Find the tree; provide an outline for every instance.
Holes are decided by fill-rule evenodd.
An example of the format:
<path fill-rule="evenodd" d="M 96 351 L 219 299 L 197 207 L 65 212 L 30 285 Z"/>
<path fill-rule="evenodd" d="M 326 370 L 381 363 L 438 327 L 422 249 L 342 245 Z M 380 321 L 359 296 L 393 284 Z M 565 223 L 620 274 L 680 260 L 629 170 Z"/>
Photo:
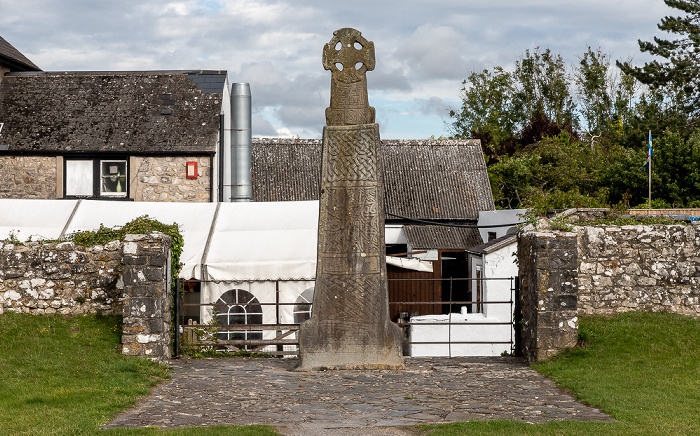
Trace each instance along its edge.
<path fill-rule="evenodd" d="M 613 100 L 610 95 L 609 57 L 598 50 L 594 52 L 589 46 L 587 51 L 580 60 L 579 65 L 574 75 L 574 79 L 580 99 L 581 112 L 587 131 L 592 134 L 607 131 L 610 127 L 610 120 Z"/>
<path fill-rule="evenodd" d="M 660 30 L 681 36 L 676 39 L 666 39 L 655 37 L 653 42 L 638 40 L 640 52 L 647 53 L 666 59 L 665 63 L 655 59 L 641 67 L 632 67 L 629 62 L 625 63 L 617 62 L 618 67 L 625 73 L 634 77 L 642 83 L 662 92 L 671 98 L 673 104 L 686 113 L 696 117 L 700 112 L 700 0 L 663 0 L 669 7 L 682 11 L 687 15 L 679 17 L 667 16 L 663 18 L 658 26 Z"/>
<path fill-rule="evenodd" d="M 515 79 L 516 91 L 514 96 L 516 108 L 523 113 L 525 122 L 538 115 L 543 115 L 561 127 L 567 124 L 576 125 L 576 119 L 574 113 L 575 104 L 569 90 L 570 79 L 561 55 L 554 55 L 549 48 L 542 52 L 538 46 L 531 54 L 529 50 L 516 62 L 514 75 Z"/>
<path fill-rule="evenodd" d="M 472 73 L 462 84 L 461 94 L 462 104 L 459 112 L 451 110 L 450 115 L 454 120 L 451 126 L 454 136 L 461 138 L 468 138 L 481 139 L 483 150 L 489 154 L 496 155 L 500 154 L 497 149 L 498 146 L 512 137 L 518 120 L 513 101 L 514 88 L 512 75 L 499 67 L 495 67 L 492 71 L 484 70 L 479 73 Z"/>

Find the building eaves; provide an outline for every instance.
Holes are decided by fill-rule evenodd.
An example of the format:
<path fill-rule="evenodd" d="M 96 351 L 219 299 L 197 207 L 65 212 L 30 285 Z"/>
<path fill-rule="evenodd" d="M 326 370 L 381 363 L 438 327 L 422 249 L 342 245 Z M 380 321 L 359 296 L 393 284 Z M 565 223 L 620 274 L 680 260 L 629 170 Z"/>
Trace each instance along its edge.
<path fill-rule="evenodd" d="M 0 64 L 6 64 L 13 71 L 40 71 L 41 69 L 7 41 L 0 36 Z"/>
<path fill-rule="evenodd" d="M 474 228 L 413 224 L 415 225 L 404 225 L 403 228 L 406 239 L 412 250 L 443 249 L 467 250 L 481 243 L 482 241 L 478 229 Z"/>
<path fill-rule="evenodd" d="M 472 247 L 468 251 L 474 254 L 488 254 L 496 251 L 500 249 L 504 248 L 517 242 L 517 234 L 510 233 L 500 237 L 492 240 L 486 243 L 483 243 L 477 246 Z"/>

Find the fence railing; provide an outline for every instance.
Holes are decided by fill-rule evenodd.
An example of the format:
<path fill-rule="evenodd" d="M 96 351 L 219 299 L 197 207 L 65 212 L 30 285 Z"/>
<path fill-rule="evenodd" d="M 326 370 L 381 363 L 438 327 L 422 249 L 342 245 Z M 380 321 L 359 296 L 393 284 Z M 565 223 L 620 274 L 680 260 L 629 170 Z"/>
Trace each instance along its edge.
<path fill-rule="evenodd" d="M 389 301 L 390 307 L 398 308 L 399 318 L 393 319 L 404 331 L 404 354 L 408 355 L 422 346 L 447 346 L 446 355 L 453 356 L 454 346 L 508 345 L 511 353 L 515 351 L 514 314 L 518 288 L 517 278 L 466 278 L 414 279 L 389 279 L 389 282 L 406 281 L 410 282 L 433 281 L 443 282 L 446 299 L 439 301 Z M 176 331 L 174 345 L 174 355 L 181 355 L 183 347 L 189 347 L 227 352 L 244 351 L 274 355 L 289 356 L 298 355 L 298 338 L 299 322 L 289 322 L 289 311 L 282 317 L 283 307 L 293 306 L 304 308 L 297 311 L 292 310 L 292 314 L 312 313 L 312 302 L 283 302 L 280 297 L 282 281 L 275 283 L 275 301 L 216 302 L 210 303 L 183 303 L 181 296 L 184 281 L 178 280 L 175 304 Z M 485 300 L 483 292 L 478 302 L 474 298 L 453 300 L 455 283 L 468 281 L 473 285 L 479 284 L 481 290 L 486 282 L 509 282 L 507 299 Z M 510 326 L 508 339 L 464 339 L 463 329 L 471 328 L 492 329 Z M 211 320 L 204 322 L 186 318 L 182 313 L 185 308 L 197 308 L 201 314 L 203 308 L 211 314 Z M 238 312 L 228 316 L 229 321 L 232 317 L 236 322 L 222 322 L 221 309 L 227 309 L 227 313 L 235 306 L 252 309 L 253 315 Z M 507 305 L 506 316 L 486 318 L 484 314 L 494 307 Z M 401 307 L 413 307 L 418 306 L 433 307 L 433 313 L 422 313 L 422 318 L 417 311 L 400 311 Z M 265 307 L 274 307 L 274 322 L 264 322 L 263 313 Z M 425 329 L 441 331 L 426 341 L 418 332 Z"/>

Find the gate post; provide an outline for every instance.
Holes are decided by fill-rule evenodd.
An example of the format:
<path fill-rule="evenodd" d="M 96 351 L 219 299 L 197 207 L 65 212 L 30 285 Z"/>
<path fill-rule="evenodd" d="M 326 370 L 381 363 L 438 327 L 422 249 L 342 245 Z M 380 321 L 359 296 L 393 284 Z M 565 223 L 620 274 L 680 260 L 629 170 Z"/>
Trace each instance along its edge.
<path fill-rule="evenodd" d="M 123 278 L 124 286 L 122 353 L 128 355 L 142 357 L 161 362 L 167 362 L 172 355 L 171 340 L 171 309 L 172 305 L 170 252 L 171 237 L 155 232 L 147 235 L 126 234 L 124 241 L 122 262 L 124 266 Z"/>
<path fill-rule="evenodd" d="M 181 317 L 181 310 L 182 288 L 182 279 L 178 278 L 176 281 L 174 303 L 174 319 L 173 321 L 174 325 L 172 330 L 174 335 L 173 348 L 174 346 L 173 355 L 174 358 L 179 358 L 181 350 L 180 349 L 180 335 Z"/>
<path fill-rule="evenodd" d="M 555 231 L 543 232 L 525 230 L 518 235 L 518 251 L 519 273 L 522 280 L 520 298 L 522 321 L 520 326 L 522 354 L 530 361 L 542 360 L 555 355 L 564 348 L 573 346 L 577 343 L 578 329 L 577 302 L 578 293 L 577 282 L 578 273 L 577 238 L 576 233 Z"/>

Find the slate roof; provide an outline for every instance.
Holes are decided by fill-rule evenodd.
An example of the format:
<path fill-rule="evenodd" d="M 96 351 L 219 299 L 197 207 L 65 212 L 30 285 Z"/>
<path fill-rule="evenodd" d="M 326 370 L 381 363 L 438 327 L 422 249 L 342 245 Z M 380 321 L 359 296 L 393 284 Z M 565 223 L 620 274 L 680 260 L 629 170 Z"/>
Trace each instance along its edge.
<path fill-rule="evenodd" d="M 226 71 L 144 71 L 140 72 L 23 72 L 6 74 L 0 84 L 0 122 L 5 123 L 0 142 L 10 151 L 27 152 L 70 152 L 170 153 L 215 152 L 219 130 L 219 117 L 227 75 Z"/>
<path fill-rule="evenodd" d="M 12 71 L 40 71 L 42 70 L 18 50 L 3 38 L 0 35 L 0 65 L 6 65 Z"/>
<path fill-rule="evenodd" d="M 468 251 L 474 254 L 488 254 L 496 251 L 500 249 L 508 246 L 517 242 L 517 230 L 512 230 L 516 228 L 514 228 L 508 231 L 506 235 L 500 237 L 492 240 L 488 242 L 479 244 L 479 245 L 471 247 Z"/>
<path fill-rule="evenodd" d="M 423 220 L 478 221 L 478 211 L 495 209 L 484 158 L 479 143 L 473 140 L 392 140 L 382 142 L 386 212 Z M 320 172 L 321 140 L 269 139 L 254 138 L 252 147 L 253 161 L 253 201 L 297 201 L 318 199 Z M 399 219 L 389 215 L 388 219 Z"/>
<path fill-rule="evenodd" d="M 475 246 L 483 242 L 477 228 L 451 227 L 432 225 L 422 225 L 414 224 L 412 225 L 405 225 L 403 228 L 408 244 L 410 244 L 412 250 L 419 250 L 440 248 L 443 249 L 460 249 L 465 250 Z"/>

